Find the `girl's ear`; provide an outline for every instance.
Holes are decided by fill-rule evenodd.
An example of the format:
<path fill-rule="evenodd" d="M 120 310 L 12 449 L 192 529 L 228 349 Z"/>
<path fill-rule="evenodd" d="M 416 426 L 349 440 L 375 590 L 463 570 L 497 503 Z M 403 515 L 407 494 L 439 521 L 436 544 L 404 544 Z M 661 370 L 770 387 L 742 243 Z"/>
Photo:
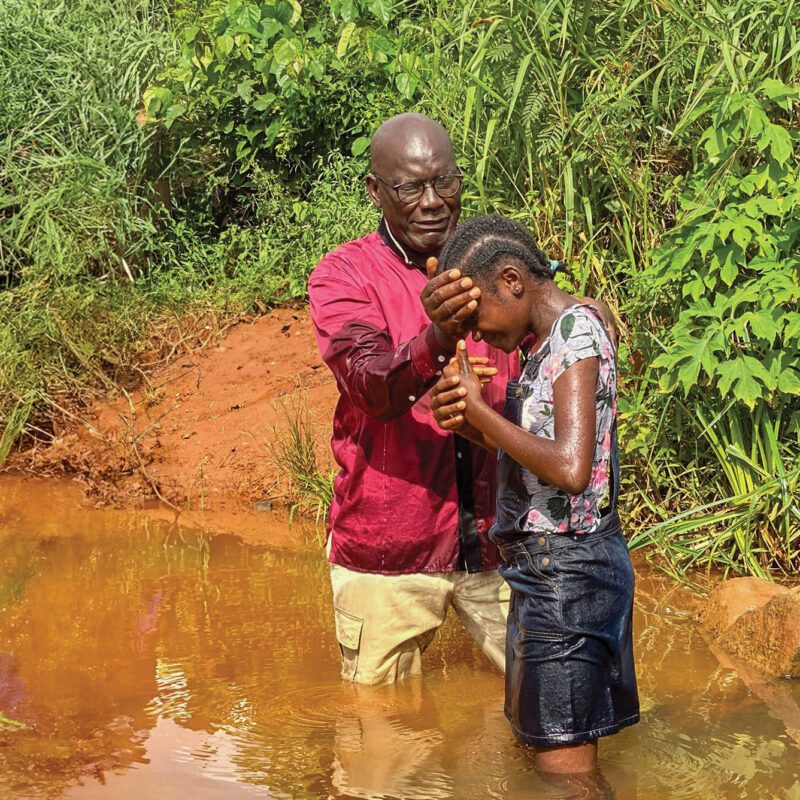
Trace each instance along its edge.
<path fill-rule="evenodd" d="M 519 298 L 524 292 L 524 282 L 522 273 L 520 269 L 513 265 L 506 265 L 501 270 L 498 283 L 514 296 Z"/>

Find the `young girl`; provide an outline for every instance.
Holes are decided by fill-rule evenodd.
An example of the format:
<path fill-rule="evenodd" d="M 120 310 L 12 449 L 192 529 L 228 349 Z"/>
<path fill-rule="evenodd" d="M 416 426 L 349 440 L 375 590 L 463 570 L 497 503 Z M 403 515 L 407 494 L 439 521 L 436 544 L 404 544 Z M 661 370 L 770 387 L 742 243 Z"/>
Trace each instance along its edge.
<path fill-rule="evenodd" d="M 617 512 L 619 474 L 615 428 L 616 396 L 616 351 L 595 309 L 576 300 L 553 284 L 551 267 L 528 232 L 514 221 L 496 217 L 477 217 L 459 226 L 441 254 L 439 270 L 458 269 L 482 291 L 478 308 L 468 324 L 473 337 L 509 353 L 533 340 L 518 381 L 509 383 L 503 417 L 481 399 L 481 387 L 468 362 L 465 342 L 459 342 L 457 366 L 450 366 L 431 394 L 438 425 L 499 451 L 497 512 L 491 535 L 505 561 L 499 570 L 512 589 L 506 644 L 506 714 L 518 739 L 536 747 L 536 766 L 544 773 L 586 773 L 596 766 L 597 740 L 639 720 L 639 708 L 633 658 L 631 624 L 634 575 Z"/>

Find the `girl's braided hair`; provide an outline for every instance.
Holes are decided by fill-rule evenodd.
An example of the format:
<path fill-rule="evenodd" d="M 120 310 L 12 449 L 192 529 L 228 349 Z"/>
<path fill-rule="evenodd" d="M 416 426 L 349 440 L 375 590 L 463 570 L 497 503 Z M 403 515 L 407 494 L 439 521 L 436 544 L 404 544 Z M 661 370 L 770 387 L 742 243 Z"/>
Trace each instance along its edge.
<path fill-rule="evenodd" d="M 494 286 L 494 273 L 498 266 L 510 263 L 529 272 L 538 280 L 551 280 L 558 264 L 548 259 L 538 247 L 532 235 L 519 223 L 503 217 L 486 215 L 475 217 L 459 225 L 440 253 L 438 273 L 457 268 L 464 275 L 481 278 L 490 287 Z"/>

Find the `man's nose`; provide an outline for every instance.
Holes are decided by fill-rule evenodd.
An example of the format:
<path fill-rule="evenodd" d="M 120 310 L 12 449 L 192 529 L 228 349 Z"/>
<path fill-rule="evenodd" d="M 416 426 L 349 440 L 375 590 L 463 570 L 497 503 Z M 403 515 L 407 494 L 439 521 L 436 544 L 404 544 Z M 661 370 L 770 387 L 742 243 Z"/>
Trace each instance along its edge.
<path fill-rule="evenodd" d="M 433 210 L 441 207 L 445 203 L 436 192 L 432 184 L 426 184 L 423 193 L 417 205 L 423 210 Z"/>

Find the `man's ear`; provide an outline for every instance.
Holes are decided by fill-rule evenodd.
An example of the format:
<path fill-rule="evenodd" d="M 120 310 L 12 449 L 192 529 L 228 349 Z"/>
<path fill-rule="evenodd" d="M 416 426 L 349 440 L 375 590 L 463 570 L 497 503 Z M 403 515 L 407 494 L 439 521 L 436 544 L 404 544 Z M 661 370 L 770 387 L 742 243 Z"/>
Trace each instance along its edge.
<path fill-rule="evenodd" d="M 365 179 L 366 187 L 373 205 L 378 209 L 382 209 L 379 193 L 379 182 L 373 175 L 367 175 Z"/>

